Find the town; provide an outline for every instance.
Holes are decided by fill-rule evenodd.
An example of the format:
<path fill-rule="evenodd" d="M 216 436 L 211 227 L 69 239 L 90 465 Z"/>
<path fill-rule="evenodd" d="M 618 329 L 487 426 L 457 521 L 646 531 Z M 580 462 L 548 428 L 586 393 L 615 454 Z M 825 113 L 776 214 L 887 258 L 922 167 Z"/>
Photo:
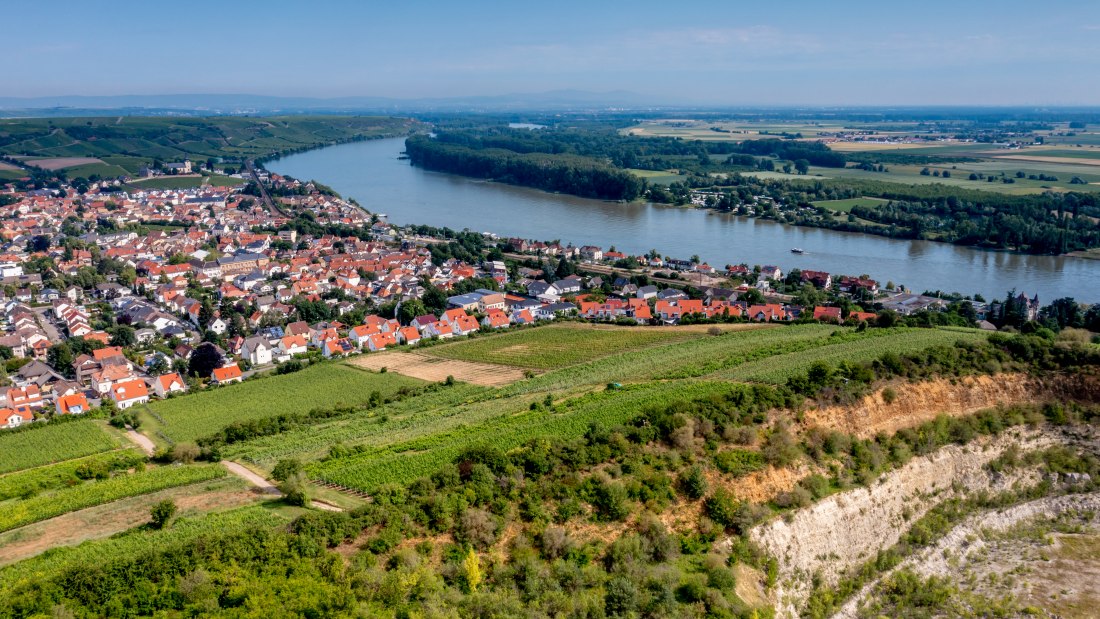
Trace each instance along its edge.
<path fill-rule="evenodd" d="M 920 294 L 864 277 L 741 263 L 717 269 L 697 259 L 664 258 L 655 250 L 639 257 L 594 246 L 581 247 L 469 232 L 393 226 L 323 187 L 261 171 L 258 183 L 242 173 L 239 186 L 124 192 L 117 181 L 35 188 L 29 179 L 4 186 L 0 196 L 9 203 L 0 230 L 6 244 L 0 260 L 4 292 L 0 354 L 6 359 L 0 426 L 9 428 L 55 415 L 80 414 L 102 405 L 119 410 L 202 387 L 228 385 L 267 370 L 292 371 L 310 359 L 343 357 L 567 319 L 653 326 L 725 321 L 818 322 L 891 326 L 901 320 L 997 329 L 1039 319 L 1039 299 L 1021 294 L 990 303 L 978 296 Z M 1100 310 L 1076 308 L 1095 323 Z M 190 171 L 190 161 L 171 165 Z"/>

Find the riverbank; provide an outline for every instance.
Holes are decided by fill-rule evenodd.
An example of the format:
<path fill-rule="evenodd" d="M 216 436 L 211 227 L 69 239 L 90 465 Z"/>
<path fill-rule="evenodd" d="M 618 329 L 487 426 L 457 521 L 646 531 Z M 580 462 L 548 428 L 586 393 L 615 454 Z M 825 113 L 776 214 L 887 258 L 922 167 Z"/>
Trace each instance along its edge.
<path fill-rule="evenodd" d="M 635 202 L 623 203 L 590 200 L 419 169 L 397 158 L 403 149 L 403 140 L 399 138 L 347 144 L 288 156 L 267 165 L 269 170 L 298 178 L 319 180 L 373 213 L 385 212 L 393 224 L 422 224 L 537 239 L 559 239 L 563 244 L 613 246 L 622 252 L 642 254 L 654 249 L 681 257 L 696 254 L 713 266 L 746 263 L 852 274 L 866 274 L 882 282 L 892 281 L 918 291 L 935 290 L 980 293 L 987 298 L 1002 298 L 1008 289 L 1040 296 L 1041 301 L 1067 296 L 1088 302 L 1100 302 L 1100 271 L 1092 260 L 1062 256 L 1042 256 L 994 252 L 929 241 L 906 240 L 791 225 L 711 210 Z M 790 253 L 792 246 L 806 250 L 802 256 Z"/>

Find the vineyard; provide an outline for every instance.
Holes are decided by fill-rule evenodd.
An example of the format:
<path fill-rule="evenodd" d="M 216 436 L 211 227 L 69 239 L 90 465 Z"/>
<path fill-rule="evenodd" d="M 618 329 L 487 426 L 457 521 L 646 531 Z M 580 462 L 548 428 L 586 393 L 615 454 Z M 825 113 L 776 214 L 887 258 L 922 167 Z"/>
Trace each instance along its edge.
<path fill-rule="evenodd" d="M 529 380 L 513 384 L 503 390 L 507 395 L 574 388 L 580 385 L 601 385 L 610 382 L 628 382 L 670 378 L 698 377 L 732 365 L 759 354 L 763 350 L 771 350 L 801 342 L 803 346 L 816 346 L 835 332 L 844 333 L 852 330 L 828 325 L 809 324 L 758 330 L 734 331 L 717 336 L 708 336 L 649 349 L 630 351 L 567 368 L 549 372 Z"/>
<path fill-rule="evenodd" d="M 835 365 L 842 361 L 855 362 L 869 361 L 887 352 L 901 354 L 914 352 L 938 345 L 951 345 L 960 340 L 977 340 L 986 338 L 985 333 L 975 330 L 966 331 L 942 329 L 895 329 L 887 331 L 868 331 L 876 336 L 847 340 L 834 344 L 794 351 L 748 362 L 716 375 L 714 377 L 741 381 L 764 382 L 783 384 L 792 376 L 806 372 L 813 363 L 820 361 Z"/>
<path fill-rule="evenodd" d="M 15 472 L 0 476 L 0 501 L 21 497 L 27 497 L 42 491 L 78 483 L 82 477 L 87 478 L 136 467 L 144 463 L 147 457 L 139 450 L 135 449 L 122 450 L 104 453 L 51 465 Z"/>
<path fill-rule="evenodd" d="M 228 534 L 239 531 L 274 527 L 287 524 L 288 518 L 280 513 L 261 506 L 248 506 L 224 512 L 179 519 L 173 522 L 170 529 L 155 530 L 137 529 L 106 539 L 86 542 L 78 546 L 57 548 L 47 553 L 20 562 L 17 567 L 0 567 L 0 597 L 21 583 L 37 582 L 57 576 L 66 570 L 113 562 L 120 559 L 138 560 L 140 557 L 187 545 L 200 536 L 208 535 L 213 531 Z"/>
<path fill-rule="evenodd" d="M 5 531 L 81 509 L 111 502 L 124 498 L 225 477 L 228 473 L 225 468 L 216 464 L 190 466 L 164 466 L 128 474 L 122 474 L 100 481 L 89 481 L 70 487 L 65 487 L 22 500 L 17 499 L 0 502 L 0 531 Z"/>
<path fill-rule="evenodd" d="M 282 434 L 263 437 L 228 446 L 223 455 L 231 459 L 244 459 L 260 465 L 269 465 L 282 458 L 295 457 L 306 459 L 320 458 L 334 445 L 380 445 L 413 438 L 462 424 L 467 424 L 498 415 L 509 407 L 526 406 L 526 401 L 496 399 L 493 389 L 461 384 L 457 384 L 447 389 L 392 403 L 371 412 L 294 430 Z"/>
<path fill-rule="evenodd" d="M 153 413 L 150 424 L 174 442 L 191 441 L 211 434 L 235 422 L 271 417 L 287 413 L 298 413 L 317 408 L 333 408 L 343 405 L 352 406 L 366 403 L 376 390 L 384 397 L 392 395 L 402 388 L 412 388 L 425 383 L 393 373 L 378 374 L 339 363 L 323 363 L 292 374 L 271 376 L 181 397 L 150 403 L 147 408 Z"/>
<path fill-rule="evenodd" d="M 592 423 L 607 427 L 626 422 L 648 407 L 658 407 L 672 402 L 728 392 L 735 387 L 730 383 L 704 382 L 676 382 L 639 385 L 616 390 L 594 392 L 550 408 L 525 409 L 503 414 L 478 425 L 461 425 L 450 431 L 438 433 L 380 448 L 369 449 L 344 457 L 332 458 L 314 465 L 310 469 L 311 475 L 317 479 L 368 492 L 385 483 L 405 483 L 432 472 L 466 448 L 474 445 L 491 443 L 495 447 L 508 450 L 540 437 L 574 437 L 582 435 Z"/>
<path fill-rule="evenodd" d="M 0 431 L 0 474 L 41 466 L 87 456 L 116 449 L 120 446 L 120 441 L 106 431 L 97 420 L 80 420 L 63 423 L 37 425 L 14 431 Z"/>
<path fill-rule="evenodd" d="M 597 326 L 573 323 L 562 323 L 504 334 L 461 341 L 425 349 L 427 355 L 450 359 L 495 363 L 535 369 L 555 369 L 603 357 L 608 355 L 701 336 L 701 333 L 674 329 L 660 329 L 629 327 Z"/>

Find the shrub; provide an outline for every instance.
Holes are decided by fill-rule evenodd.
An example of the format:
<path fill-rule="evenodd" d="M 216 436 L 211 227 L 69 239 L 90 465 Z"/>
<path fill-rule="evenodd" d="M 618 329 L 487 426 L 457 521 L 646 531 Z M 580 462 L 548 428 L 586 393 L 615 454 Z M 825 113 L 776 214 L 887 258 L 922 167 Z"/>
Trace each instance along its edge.
<path fill-rule="evenodd" d="M 279 484 L 278 488 L 284 495 L 284 500 L 287 504 L 297 506 L 305 506 L 309 504 L 308 487 L 308 480 L 303 472 L 299 471 L 288 478 Z"/>
<path fill-rule="evenodd" d="M 887 404 L 892 404 L 896 400 L 897 394 L 893 388 L 888 387 L 882 390 L 882 397 L 883 401 Z"/>
<path fill-rule="evenodd" d="M 185 464 L 190 464 L 194 462 L 200 454 L 199 448 L 195 445 L 191 443 L 179 443 L 172 447 L 170 453 L 170 457 L 173 462 L 177 462 Z"/>
<path fill-rule="evenodd" d="M 784 425 L 779 425 L 769 434 L 762 452 L 765 461 L 773 466 L 780 467 L 792 464 L 800 455 L 799 447 Z"/>
<path fill-rule="evenodd" d="M 688 497 L 692 499 L 699 499 L 706 495 L 708 488 L 708 484 L 700 466 L 694 466 L 687 469 L 681 473 L 678 484 L 682 492 Z"/>
<path fill-rule="evenodd" d="M 302 471 L 303 469 L 301 462 L 296 459 L 284 459 L 278 461 L 271 474 L 273 479 L 282 482 L 287 480 L 294 475 Z"/>
<path fill-rule="evenodd" d="M 151 521 L 150 526 L 155 529 L 160 529 L 164 528 L 177 511 L 177 507 L 174 501 L 170 499 L 165 499 L 155 504 L 151 510 Z"/>
<path fill-rule="evenodd" d="M 760 453 L 746 450 L 728 450 L 717 453 L 715 457 L 716 464 L 721 471 L 730 475 L 739 476 L 764 468 L 765 464 L 764 456 Z"/>
<path fill-rule="evenodd" d="M 461 543 L 467 544 L 475 548 L 486 549 L 495 542 L 499 527 L 496 518 L 488 512 L 475 508 L 469 508 L 463 512 L 456 538 Z"/>
<path fill-rule="evenodd" d="M 623 577 L 615 577 L 608 581 L 605 590 L 605 610 L 609 616 L 620 616 L 630 614 L 637 607 L 638 590 L 632 581 Z"/>

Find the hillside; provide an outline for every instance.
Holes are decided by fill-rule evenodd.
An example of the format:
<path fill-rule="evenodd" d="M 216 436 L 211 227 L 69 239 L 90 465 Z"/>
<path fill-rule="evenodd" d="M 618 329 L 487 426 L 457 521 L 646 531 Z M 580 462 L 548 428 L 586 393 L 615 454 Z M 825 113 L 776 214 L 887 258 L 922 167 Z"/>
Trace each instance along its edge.
<path fill-rule="evenodd" d="M 83 419 L 0 435 L 0 453 L 19 444 L 48 444 L 50 434 L 87 428 L 90 438 L 38 459 L 11 460 L 0 480 L 0 522 L 47 524 L 97 509 L 97 524 L 82 536 L 49 539 L 31 525 L 0 536 L 0 558 L 27 559 L 0 570 L 0 615 L 23 617 L 62 606 L 76 616 L 147 615 L 155 610 L 229 616 L 243 611 L 342 616 L 366 615 L 553 616 L 578 613 L 599 616 L 828 616 L 865 587 L 859 599 L 870 608 L 910 608 L 913 599 L 886 596 L 898 562 L 933 544 L 961 521 L 993 507 L 1095 493 L 1100 467 L 1089 426 L 1100 419 L 1097 349 L 1042 339 L 943 329 L 849 329 L 820 325 L 711 329 L 676 327 L 654 330 L 564 323 L 404 351 L 388 351 L 167 400 L 140 410 L 141 430 L 171 452 L 133 470 L 133 454 L 101 420 Z M 264 477 L 290 478 L 285 491 L 326 501 L 328 513 L 289 507 L 268 495 L 241 496 L 240 481 L 194 459 L 239 461 Z M 430 366 L 437 375 L 474 364 L 482 371 L 522 369 L 487 387 L 449 379 L 430 382 L 396 374 Z M 163 530 L 136 528 L 144 519 L 131 503 L 147 495 L 187 506 L 183 517 Z M 103 462 L 105 481 L 66 482 L 88 457 Z M 87 484 L 105 484 L 117 502 L 97 506 Z M 886 550 L 898 558 L 866 569 L 865 563 Z M 888 524 L 892 534 L 869 537 L 858 532 Z M 1064 473 L 1057 484 L 1041 483 L 1051 472 Z M 31 559 L 51 544 L 65 547 Z M 830 542 L 842 530 L 849 543 Z"/>
<path fill-rule="evenodd" d="M 292 152 L 355 140 L 405 135 L 418 124 L 410 119 L 375 116 L 277 116 L 259 118 L 235 116 L 197 118 L 125 116 L 105 118 L 0 119 L 0 154 L 47 169 L 69 169 L 69 176 L 132 174 L 155 160 L 174 162 L 188 159 L 198 162 L 214 159 L 238 162 L 248 159 L 263 159 Z"/>

